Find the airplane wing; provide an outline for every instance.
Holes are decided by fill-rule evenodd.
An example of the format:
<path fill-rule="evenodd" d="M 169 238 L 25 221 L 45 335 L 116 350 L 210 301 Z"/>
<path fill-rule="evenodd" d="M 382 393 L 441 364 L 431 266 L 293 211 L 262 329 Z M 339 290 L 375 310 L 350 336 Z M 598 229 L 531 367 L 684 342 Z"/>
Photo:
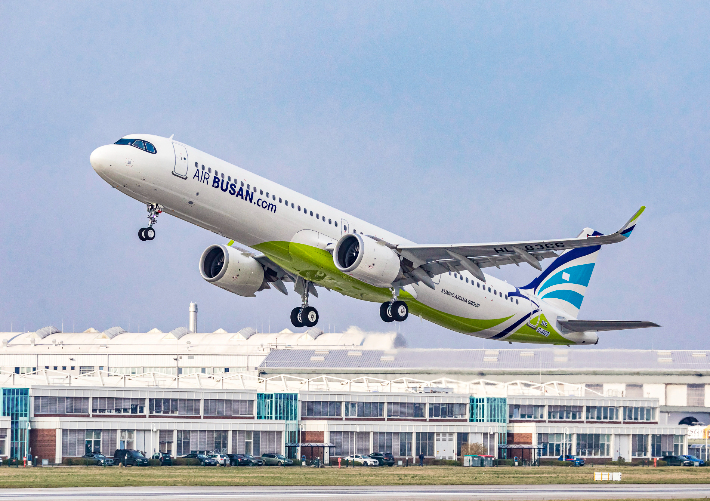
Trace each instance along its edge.
<path fill-rule="evenodd" d="M 623 241 L 631 234 L 638 218 L 646 208 L 642 206 L 621 229 L 611 235 L 592 234 L 584 233 L 577 238 L 476 244 L 456 244 L 393 246 L 391 247 L 410 263 L 404 263 L 405 272 L 412 277 L 412 282 L 421 281 L 430 286 L 424 274 L 430 277 L 451 271 L 453 272 L 468 271 L 480 280 L 486 282 L 481 268 L 513 264 L 527 263 L 538 270 L 543 270 L 539 262 L 547 258 L 557 258 L 559 252 L 575 248 L 606 245 Z"/>
<path fill-rule="evenodd" d="M 568 320 L 558 319 L 558 323 L 564 328 L 574 332 L 595 331 L 608 331 L 634 329 L 653 327 L 661 327 L 657 324 L 649 321 L 628 321 L 606 320 L 597 321 L 593 320 L 580 320 L 572 319 Z"/>

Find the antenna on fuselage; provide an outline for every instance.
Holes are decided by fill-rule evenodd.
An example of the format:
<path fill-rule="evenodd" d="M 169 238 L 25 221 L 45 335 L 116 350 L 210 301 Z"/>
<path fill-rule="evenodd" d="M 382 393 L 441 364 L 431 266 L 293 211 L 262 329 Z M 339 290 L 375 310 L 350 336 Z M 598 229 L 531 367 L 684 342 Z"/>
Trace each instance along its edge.
<path fill-rule="evenodd" d="M 172 140 L 174 136 L 174 134 L 172 134 L 169 139 Z"/>

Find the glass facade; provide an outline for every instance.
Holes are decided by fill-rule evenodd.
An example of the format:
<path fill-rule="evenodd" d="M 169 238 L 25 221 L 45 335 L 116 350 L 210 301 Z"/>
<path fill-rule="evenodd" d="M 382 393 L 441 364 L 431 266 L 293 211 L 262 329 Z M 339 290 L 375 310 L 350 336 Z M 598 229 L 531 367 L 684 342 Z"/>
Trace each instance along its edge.
<path fill-rule="evenodd" d="M 28 388 L 3 388 L 2 409 L 2 415 L 11 417 L 10 440 L 8 454 L 10 458 L 22 459 L 28 454 L 29 419 L 30 402 Z"/>
<path fill-rule="evenodd" d="M 541 448 L 540 456 L 559 456 L 563 454 L 571 454 L 572 448 L 571 434 L 555 433 L 538 433 L 538 444 Z"/>
<path fill-rule="evenodd" d="M 294 393 L 257 393 L 257 419 L 275 420 L 298 421 L 298 394 Z"/>
<path fill-rule="evenodd" d="M 508 423 L 508 407 L 506 398 L 496 397 L 470 397 L 469 414 L 469 422 L 489 422 Z"/>

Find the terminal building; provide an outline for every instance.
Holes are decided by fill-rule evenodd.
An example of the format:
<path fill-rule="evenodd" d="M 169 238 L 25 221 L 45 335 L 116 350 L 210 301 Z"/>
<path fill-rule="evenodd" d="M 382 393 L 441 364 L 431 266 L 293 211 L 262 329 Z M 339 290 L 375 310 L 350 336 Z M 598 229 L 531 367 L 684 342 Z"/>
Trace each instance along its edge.
<path fill-rule="evenodd" d="M 434 350 L 408 348 L 404 336 L 394 333 L 366 333 L 354 328 L 336 334 L 312 328 L 302 332 L 259 333 L 249 328 L 234 332 L 195 333 L 182 326 L 169 332 L 128 333 L 119 327 L 68 334 L 49 326 L 36 332 L 0 333 L 0 385 L 2 392 L 0 423 L 0 457 L 21 457 L 30 454 L 53 463 L 91 451 L 112 455 L 116 448 L 134 448 L 150 454 L 161 451 L 177 456 L 199 451 L 254 454 L 274 452 L 293 457 L 318 457 L 328 461 L 351 454 L 390 452 L 405 462 L 423 454 L 427 460 L 458 458 L 464 444 L 480 444 L 479 449 L 500 458 L 518 457 L 528 461 L 559 456 L 562 452 L 583 456 L 589 462 L 603 462 L 622 457 L 628 461 L 688 452 L 688 430 L 710 422 L 710 396 L 706 391 L 710 369 L 710 352 L 582 349 Z"/>

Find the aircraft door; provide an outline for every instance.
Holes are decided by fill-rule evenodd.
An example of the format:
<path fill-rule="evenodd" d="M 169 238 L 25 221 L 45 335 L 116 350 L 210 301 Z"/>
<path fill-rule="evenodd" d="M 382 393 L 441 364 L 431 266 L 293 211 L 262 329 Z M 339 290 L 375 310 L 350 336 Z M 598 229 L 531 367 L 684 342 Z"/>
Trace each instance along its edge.
<path fill-rule="evenodd" d="M 188 157 L 186 149 L 183 145 L 173 142 L 174 151 L 175 155 L 175 161 L 173 174 L 184 179 L 188 178 L 187 177 L 188 163 Z"/>
<path fill-rule="evenodd" d="M 350 231 L 349 224 L 346 219 L 342 219 L 341 222 L 341 235 L 343 235 L 349 232 Z"/>

